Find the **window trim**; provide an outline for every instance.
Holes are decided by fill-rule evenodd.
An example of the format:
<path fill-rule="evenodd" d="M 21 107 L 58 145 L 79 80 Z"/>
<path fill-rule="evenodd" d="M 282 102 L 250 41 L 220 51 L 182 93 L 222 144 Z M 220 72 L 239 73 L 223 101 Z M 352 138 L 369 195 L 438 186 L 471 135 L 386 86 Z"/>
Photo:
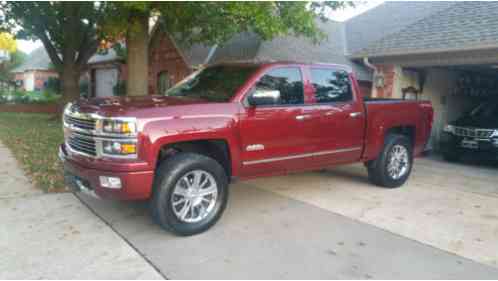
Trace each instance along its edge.
<path fill-rule="evenodd" d="M 314 105 L 343 105 L 352 104 L 357 102 L 357 96 L 355 95 L 355 91 L 353 85 L 353 81 L 351 75 L 351 74 L 348 70 L 337 67 L 317 66 L 311 66 L 311 65 L 307 67 L 308 80 L 312 90 L 311 89 L 311 94 L 313 98 L 314 101 L 311 101 L 307 104 Z M 348 75 L 348 79 L 350 83 L 351 95 L 351 99 L 347 101 L 339 101 L 323 102 L 321 103 L 317 102 L 315 96 L 316 90 L 312 82 L 312 77 L 311 70 L 313 69 L 318 69 L 336 71 L 343 71 L 347 73 Z"/>
<path fill-rule="evenodd" d="M 260 79 L 267 74 L 272 71 L 279 69 L 294 68 L 298 70 L 301 76 L 302 84 L 303 99 L 303 103 L 299 104 L 285 104 L 265 105 L 261 105 L 254 108 L 264 108 L 293 107 L 297 107 L 309 105 L 306 98 L 306 89 L 305 85 L 307 82 L 307 76 L 305 75 L 305 71 L 303 71 L 303 67 L 299 65 L 280 65 L 278 66 L 272 67 L 265 70 L 256 78 L 254 82 L 251 86 L 246 92 L 242 101 L 242 105 L 246 108 L 252 108 L 248 102 L 249 97 L 252 95 L 255 88 Z"/>

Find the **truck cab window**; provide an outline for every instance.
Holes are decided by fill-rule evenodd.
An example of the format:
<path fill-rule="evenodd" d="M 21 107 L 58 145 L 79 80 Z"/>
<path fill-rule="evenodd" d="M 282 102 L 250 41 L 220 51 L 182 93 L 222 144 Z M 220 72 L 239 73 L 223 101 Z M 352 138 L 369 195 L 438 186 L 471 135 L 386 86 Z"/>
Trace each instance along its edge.
<path fill-rule="evenodd" d="M 279 68 L 271 70 L 263 76 L 260 79 L 253 90 L 253 93 L 259 90 L 264 91 L 280 91 L 280 97 L 274 105 L 281 105 L 304 104 L 304 95 L 302 75 L 300 69 L 296 67 L 287 67 L 285 68 Z"/>
<path fill-rule="evenodd" d="M 338 70 L 321 68 L 311 68 L 310 72 L 311 74 L 311 82 L 315 90 L 315 99 L 317 103 L 346 102 L 353 100 L 351 85 L 348 73 L 342 70 Z"/>

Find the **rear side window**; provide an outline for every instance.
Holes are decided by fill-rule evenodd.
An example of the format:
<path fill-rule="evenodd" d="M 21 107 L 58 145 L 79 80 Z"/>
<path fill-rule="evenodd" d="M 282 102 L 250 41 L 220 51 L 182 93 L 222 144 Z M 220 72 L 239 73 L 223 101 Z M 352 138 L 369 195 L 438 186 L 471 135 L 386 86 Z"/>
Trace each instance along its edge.
<path fill-rule="evenodd" d="M 274 104 L 277 105 L 283 105 L 304 104 L 304 97 L 303 82 L 301 72 L 299 68 L 295 67 L 287 67 L 285 68 L 279 68 L 271 70 L 263 76 L 260 79 L 256 84 L 255 90 L 277 90 L 280 92 L 280 96 L 279 101 Z"/>
<path fill-rule="evenodd" d="M 351 83 L 347 72 L 342 70 L 338 70 L 321 68 L 310 68 L 311 78 L 311 82 L 314 87 L 315 91 L 315 99 L 317 103 L 345 102 L 352 101 L 353 98 L 352 93 Z"/>

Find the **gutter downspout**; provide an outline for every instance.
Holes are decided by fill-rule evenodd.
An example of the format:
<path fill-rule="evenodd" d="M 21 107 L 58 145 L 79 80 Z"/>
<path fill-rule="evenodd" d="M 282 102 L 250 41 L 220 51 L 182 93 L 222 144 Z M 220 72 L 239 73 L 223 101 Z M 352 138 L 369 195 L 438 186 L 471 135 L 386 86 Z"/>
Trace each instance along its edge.
<path fill-rule="evenodd" d="M 375 98 L 377 97 L 377 86 L 376 77 L 378 73 L 378 71 L 377 67 L 370 62 L 368 57 L 363 57 L 363 63 L 369 68 L 373 70 L 373 86 L 371 91 L 371 95 L 374 99 Z"/>
<path fill-rule="evenodd" d="M 369 59 L 368 57 L 364 57 L 363 59 L 363 63 L 368 67 L 373 70 L 374 70 L 374 76 L 378 70 L 377 67 L 370 63 Z"/>

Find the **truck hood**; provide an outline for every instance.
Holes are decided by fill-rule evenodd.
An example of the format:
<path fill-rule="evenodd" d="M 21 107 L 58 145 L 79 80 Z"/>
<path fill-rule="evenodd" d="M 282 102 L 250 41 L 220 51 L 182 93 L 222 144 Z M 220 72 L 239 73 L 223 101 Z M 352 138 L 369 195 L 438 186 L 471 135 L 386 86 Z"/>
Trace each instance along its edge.
<path fill-rule="evenodd" d="M 462 117 L 451 123 L 453 125 L 461 127 L 479 128 L 482 129 L 498 129 L 498 120 L 493 118 L 477 118 L 470 115 L 466 115 Z"/>
<path fill-rule="evenodd" d="M 124 97 L 97 98 L 85 100 L 79 100 L 76 104 L 80 112 L 87 113 L 96 113 L 102 116 L 112 117 L 113 116 L 123 116 L 132 115 L 135 113 L 144 109 L 155 108 L 162 108 L 171 106 L 208 103 L 205 100 L 182 97 L 151 96 L 138 96 L 136 97 L 130 96 Z"/>

